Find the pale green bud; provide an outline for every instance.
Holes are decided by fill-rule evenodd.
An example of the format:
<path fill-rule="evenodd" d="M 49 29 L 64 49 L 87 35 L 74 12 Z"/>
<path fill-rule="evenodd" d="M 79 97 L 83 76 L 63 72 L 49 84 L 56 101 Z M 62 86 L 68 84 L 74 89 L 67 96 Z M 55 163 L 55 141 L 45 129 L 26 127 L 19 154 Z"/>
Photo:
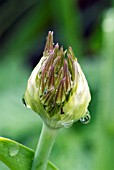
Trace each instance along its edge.
<path fill-rule="evenodd" d="M 43 54 L 43 56 L 40 61 L 37 65 L 32 72 L 30 77 L 28 81 L 27 87 L 23 100 L 25 104 L 33 110 L 40 115 L 44 122 L 49 126 L 53 128 L 58 128 L 63 126 L 67 127 L 76 121 L 81 120 L 81 122 L 85 123 L 89 121 L 89 117 L 87 108 L 89 103 L 91 99 L 89 88 L 86 79 L 76 58 L 75 57 L 71 47 L 64 51 L 62 46 L 60 49 L 58 44 L 54 45 L 53 42 L 53 32 L 49 32 L 48 35 L 45 48 Z"/>

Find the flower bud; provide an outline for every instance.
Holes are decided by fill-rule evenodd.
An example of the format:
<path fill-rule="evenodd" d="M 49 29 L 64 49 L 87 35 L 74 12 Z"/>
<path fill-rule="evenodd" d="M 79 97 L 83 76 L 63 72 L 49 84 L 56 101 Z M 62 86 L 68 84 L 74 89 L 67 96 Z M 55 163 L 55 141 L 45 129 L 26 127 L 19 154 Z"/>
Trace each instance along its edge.
<path fill-rule="evenodd" d="M 44 122 L 49 126 L 53 128 L 57 128 L 65 126 L 66 127 L 70 126 L 73 122 L 78 121 L 79 119 L 84 121 L 86 116 L 87 111 L 88 112 L 87 108 L 89 103 L 91 99 L 89 88 L 85 77 L 77 60 L 74 55 L 73 51 L 71 47 L 64 51 L 62 46 L 60 48 L 58 44 L 54 45 L 53 40 L 53 32 L 49 31 L 45 47 L 43 54 L 43 56 L 40 61 L 37 65 L 32 72 L 30 77 L 28 81 L 27 88 L 23 99 L 25 104 L 33 110 L 40 115 Z"/>

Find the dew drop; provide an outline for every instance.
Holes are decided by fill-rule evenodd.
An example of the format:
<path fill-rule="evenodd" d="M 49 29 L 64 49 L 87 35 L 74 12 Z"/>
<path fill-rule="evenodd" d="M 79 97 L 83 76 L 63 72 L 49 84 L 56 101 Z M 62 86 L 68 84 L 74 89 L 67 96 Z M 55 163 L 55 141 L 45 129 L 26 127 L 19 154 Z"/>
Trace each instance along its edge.
<path fill-rule="evenodd" d="M 30 105 L 27 104 L 26 106 L 27 108 L 31 108 Z"/>
<path fill-rule="evenodd" d="M 73 122 L 73 120 L 66 122 L 62 122 L 62 125 L 66 128 L 70 128 L 68 127 L 72 126 Z"/>
<path fill-rule="evenodd" d="M 18 145 L 16 146 L 11 146 L 9 149 L 9 155 L 12 157 L 17 155 L 19 151 L 19 146 Z"/>
<path fill-rule="evenodd" d="M 90 122 L 91 118 L 89 111 L 87 111 L 85 115 L 85 116 L 80 119 L 81 123 L 86 124 L 88 124 Z"/>

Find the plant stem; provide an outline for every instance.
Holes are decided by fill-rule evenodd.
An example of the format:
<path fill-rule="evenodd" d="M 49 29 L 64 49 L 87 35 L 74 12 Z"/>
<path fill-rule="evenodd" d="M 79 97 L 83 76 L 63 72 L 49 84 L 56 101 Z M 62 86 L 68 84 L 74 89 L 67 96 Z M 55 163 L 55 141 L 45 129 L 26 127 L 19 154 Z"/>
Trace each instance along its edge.
<path fill-rule="evenodd" d="M 32 166 L 32 170 L 46 170 L 46 169 L 48 158 L 50 154 L 54 141 L 55 138 L 58 130 L 57 129 L 53 129 L 49 127 L 43 123 L 43 127 L 42 130 L 38 144 L 35 154 Z"/>

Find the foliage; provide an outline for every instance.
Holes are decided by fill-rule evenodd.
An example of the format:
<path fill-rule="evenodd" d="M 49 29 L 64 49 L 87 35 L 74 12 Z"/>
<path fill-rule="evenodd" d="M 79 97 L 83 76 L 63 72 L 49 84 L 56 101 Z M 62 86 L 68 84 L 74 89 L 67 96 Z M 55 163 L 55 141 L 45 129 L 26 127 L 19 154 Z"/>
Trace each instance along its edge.
<path fill-rule="evenodd" d="M 16 142 L 9 139 L 3 138 L 0 137 L 0 160 L 6 164 L 11 170 L 31 170 L 32 163 L 34 156 L 34 151 Z M 48 162 L 47 169 L 48 170 L 57 170 L 57 168 L 50 162 Z"/>

